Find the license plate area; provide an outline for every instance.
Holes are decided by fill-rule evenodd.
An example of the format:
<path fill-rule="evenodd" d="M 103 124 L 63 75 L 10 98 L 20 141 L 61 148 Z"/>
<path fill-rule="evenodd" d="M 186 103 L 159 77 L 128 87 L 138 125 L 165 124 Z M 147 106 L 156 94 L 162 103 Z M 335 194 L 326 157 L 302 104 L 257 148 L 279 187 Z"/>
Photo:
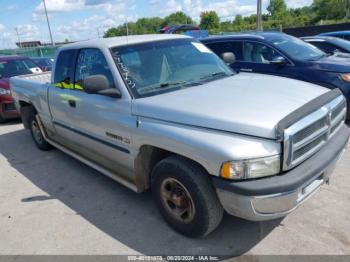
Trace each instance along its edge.
<path fill-rule="evenodd" d="M 298 194 L 298 202 L 302 201 L 310 195 L 320 187 L 324 182 L 324 174 L 322 174 L 319 176 L 307 185 L 300 190 Z"/>

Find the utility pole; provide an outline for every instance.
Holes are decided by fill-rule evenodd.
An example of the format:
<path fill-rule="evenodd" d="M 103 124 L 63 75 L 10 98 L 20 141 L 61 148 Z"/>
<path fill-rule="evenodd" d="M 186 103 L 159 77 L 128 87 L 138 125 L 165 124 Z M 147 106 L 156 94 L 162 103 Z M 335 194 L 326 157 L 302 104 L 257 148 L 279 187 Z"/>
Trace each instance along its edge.
<path fill-rule="evenodd" d="M 257 0 L 257 31 L 262 31 L 262 0 Z"/>
<path fill-rule="evenodd" d="M 55 44 L 53 40 L 51 29 L 49 21 L 49 19 L 47 11 L 46 4 L 45 0 L 43 0 L 44 8 L 46 16 L 47 23 L 49 31 L 51 41 L 51 45 L 54 46 L 55 46 Z"/>
<path fill-rule="evenodd" d="M 22 48 L 22 46 L 19 33 L 18 30 L 17 26 L 15 29 L 18 39 L 19 47 Z"/>
<path fill-rule="evenodd" d="M 128 22 L 127 18 L 125 19 L 126 23 L 126 36 L 130 35 L 129 34 Z"/>

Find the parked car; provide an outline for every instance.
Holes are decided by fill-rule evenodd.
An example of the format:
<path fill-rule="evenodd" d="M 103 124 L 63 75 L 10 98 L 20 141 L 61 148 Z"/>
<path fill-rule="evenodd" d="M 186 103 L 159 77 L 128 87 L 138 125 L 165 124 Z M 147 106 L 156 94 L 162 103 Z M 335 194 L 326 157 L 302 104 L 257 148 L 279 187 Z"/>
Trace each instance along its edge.
<path fill-rule="evenodd" d="M 317 36 L 331 36 L 341 38 L 346 40 L 350 40 L 350 32 L 349 30 L 345 30 L 343 31 L 338 31 L 323 33 L 322 33 Z"/>
<path fill-rule="evenodd" d="M 301 39 L 308 43 L 309 43 L 315 46 L 326 53 L 332 55 L 339 52 L 349 54 L 350 52 L 350 41 L 335 37 L 321 36 L 312 36 L 308 37 L 302 37 Z"/>
<path fill-rule="evenodd" d="M 31 57 L 31 58 L 40 68 L 43 72 L 50 71 L 52 71 L 52 68 L 54 60 L 53 58 L 45 57 Z"/>
<path fill-rule="evenodd" d="M 24 126 L 30 130 L 38 149 L 49 150 L 52 145 L 137 192 L 152 189 L 155 201 L 165 220 L 176 230 L 188 236 L 195 237 L 207 235 L 219 225 L 225 210 L 232 215 L 255 221 L 274 219 L 290 213 L 328 180 L 333 168 L 346 146 L 350 135 L 350 130 L 344 123 L 346 112 L 345 98 L 339 89 L 330 90 L 310 83 L 268 75 L 240 73 L 236 74 L 211 51 L 197 40 L 185 36 L 164 34 L 100 39 L 65 45 L 59 49 L 53 72 L 39 75 L 14 77 L 10 81 L 15 103 L 21 114 Z M 225 56 L 226 62 L 232 62 L 233 54 Z"/>
<path fill-rule="evenodd" d="M 11 94 L 9 86 L 9 77 L 25 74 L 31 74 L 35 72 L 42 72 L 33 61 L 25 57 L 17 56 L 0 56 L 0 123 L 4 122 L 5 120 L 14 118 L 18 118 L 20 116 L 16 110 Z"/>
<path fill-rule="evenodd" d="M 249 72 L 276 75 L 311 82 L 331 89 L 340 88 L 347 99 L 348 103 L 350 102 L 350 58 L 336 55 L 328 55 L 312 45 L 292 36 L 283 33 L 275 32 L 258 32 L 246 34 L 238 34 L 226 36 L 216 36 L 201 40 L 205 44 L 219 56 L 226 52 L 233 52 L 236 57 L 236 61 L 229 66 L 238 72 Z M 347 117 L 350 118 L 350 113 Z"/>

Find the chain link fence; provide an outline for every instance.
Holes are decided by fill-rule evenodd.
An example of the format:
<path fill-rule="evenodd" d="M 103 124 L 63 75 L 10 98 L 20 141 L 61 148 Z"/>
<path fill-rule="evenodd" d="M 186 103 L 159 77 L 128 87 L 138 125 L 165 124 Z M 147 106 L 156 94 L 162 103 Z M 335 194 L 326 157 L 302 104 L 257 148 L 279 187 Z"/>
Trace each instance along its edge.
<path fill-rule="evenodd" d="M 38 47 L 26 48 L 8 49 L 4 50 L 0 50 L 0 55 L 18 55 L 30 57 L 47 57 L 54 58 L 57 48 L 59 48 L 59 46 L 49 46 L 45 47 Z"/>

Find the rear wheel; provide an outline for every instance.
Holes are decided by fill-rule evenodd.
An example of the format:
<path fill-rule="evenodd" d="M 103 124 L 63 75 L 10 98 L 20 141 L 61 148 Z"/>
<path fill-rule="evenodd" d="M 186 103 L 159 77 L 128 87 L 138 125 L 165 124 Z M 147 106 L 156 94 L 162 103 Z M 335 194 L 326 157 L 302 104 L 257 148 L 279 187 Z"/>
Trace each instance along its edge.
<path fill-rule="evenodd" d="M 169 225 L 182 234 L 191 237 L 203 237 L 213 231 L 221 222 L 223 215 L 223 209 L 219 201 L 206 171 L 200 166 L 188 159 L 178 156 L 170 156 L 157 164 L 154 168 L 152 174 L 152 190 L 155 200 L 162 215 Z"/>
<path fill-rule="evenodd" d="M 36 118 L 36 113 L 34 116 L 34 114 L 30 117 L 29 121 L 30 125 L 30 129 L 32 137 L 36 145 L 40 150 L 47 151 L 51 149 L 52 149 L 52 147 L 45 139 L 43 135 L 38 122 Z"/>
<path fill-rule="evenodd" d="M 4 123 L 6 121 L 1 115 L 0 113 L 0 123 Z"/>

